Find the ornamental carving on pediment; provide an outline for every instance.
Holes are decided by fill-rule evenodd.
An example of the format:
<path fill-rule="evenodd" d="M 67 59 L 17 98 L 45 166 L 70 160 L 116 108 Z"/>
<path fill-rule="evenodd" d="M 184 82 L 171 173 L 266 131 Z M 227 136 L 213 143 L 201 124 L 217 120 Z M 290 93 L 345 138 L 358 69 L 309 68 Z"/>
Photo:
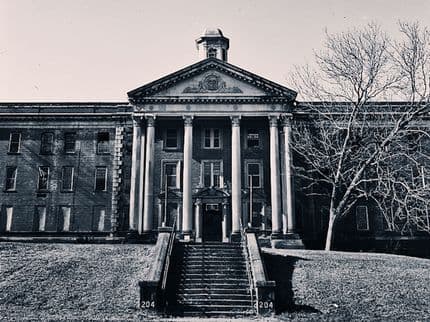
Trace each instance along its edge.
<path fill-rule="evenodd" d="M 205 75 L 199 83 L 193 86 L 189 86 L 184 89 L 182 93 L 244 93 L 241 89 L 235 86 L 231 87 L 227 87 L 226 83 L 219 75 L 214 73 L 210 73 Z"/>

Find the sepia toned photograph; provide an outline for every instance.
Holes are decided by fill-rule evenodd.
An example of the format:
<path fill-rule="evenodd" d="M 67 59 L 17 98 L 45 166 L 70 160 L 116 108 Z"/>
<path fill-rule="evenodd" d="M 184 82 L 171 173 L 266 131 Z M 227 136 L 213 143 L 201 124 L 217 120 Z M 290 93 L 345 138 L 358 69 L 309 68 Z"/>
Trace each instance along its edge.
<path fill-rule="evenodd" d="M 173 1 L 165 0 L 0 0 L 0 321 L 430 321 L 430 2 L 426 0 L 302 0 Z"/>

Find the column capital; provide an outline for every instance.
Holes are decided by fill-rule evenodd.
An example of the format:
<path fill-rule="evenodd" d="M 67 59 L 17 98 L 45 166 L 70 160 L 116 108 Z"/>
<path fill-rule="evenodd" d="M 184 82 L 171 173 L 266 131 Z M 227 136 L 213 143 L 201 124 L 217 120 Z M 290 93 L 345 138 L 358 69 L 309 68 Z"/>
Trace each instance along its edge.
<path fill-rule="evenodd" d="M 241 116 L 230 116 L 233 128 L 235 126 L 239 127 L 240 126 L 240 122 Z"/>
<path fill-rule="evenodd" d="M 142 124 L 142 116 L 133 116 L 132 118 L 133 122 L 133 126 L 136 127 L 140 127 Z"/>
<path fill-rule="evenodd" d="M 283 127 L 291 127 L 293 119 L 292 115 L 283 115 L 282 119 L 282 123 Z"/>
<path fill-rule="evenodd" d="M 201 206 L 202 204 L 202 200 L 199 198 L 198 197 L 195 201 L 195 205 Z"/>
<path fill-rule="evenodd" d="M 153 115 L 146 115 L 145 118 L 147 122 L 147 127 L 154 127 L 155 125 L 155 116 Z"/>
<path fill-rule="evenodd" d="M 183 115 L 184 122 L 184 126 L 192 126 L 193 124 L 193 118 L 195 118 L 191 115 Z"/>
<path fill-rule="evenodd" d="M 278 121 L 279 117 L 278 116 L 270 115 L 268 116 L 269 120 L 269 123 L 270 127 L 277 127 L 278 125 Z"/>

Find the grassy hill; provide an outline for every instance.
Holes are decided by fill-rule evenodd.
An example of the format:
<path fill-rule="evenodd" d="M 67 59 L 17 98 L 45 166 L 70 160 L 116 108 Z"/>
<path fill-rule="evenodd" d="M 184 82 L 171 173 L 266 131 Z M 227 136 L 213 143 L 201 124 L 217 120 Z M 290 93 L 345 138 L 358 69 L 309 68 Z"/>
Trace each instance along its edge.
<path fill-rule="evenodd" d="M 334 321 L 430 321 L 430 260 L 403 256 L 373 253 L 325 252 L 321 251 L 265 249 L 265 256 L 267 268 L 272 278 L 276 279 L 278 285 L 282 285 L 281 291 L 277 293 L 277 298 L 281 300 L 284 312 L 279 315 L 279 319 L 286 319 L 296 321 Z"/>
<path fill-rule="evenodd" d="M 28 319 L 39 320 L 145 320 L 149 319 L 137 308 L 138 302 L 137 280 L 148 272 L 153 259 L 154 246 L 145 245 L 101 245 L 4 243 L 0 244 L 0 318 L 7 321 Z M 430 260 L 382 254 L 348 253 L 334 252 L 329 254 L 318 251 L 275 250 L 265 249 L 265 255 L 270 275 L 276 279 L 280 288 L 277 294 L 283 312 L 269 320 L 317 321 L 338 320 L 419 321 L 430 320 Z"/>

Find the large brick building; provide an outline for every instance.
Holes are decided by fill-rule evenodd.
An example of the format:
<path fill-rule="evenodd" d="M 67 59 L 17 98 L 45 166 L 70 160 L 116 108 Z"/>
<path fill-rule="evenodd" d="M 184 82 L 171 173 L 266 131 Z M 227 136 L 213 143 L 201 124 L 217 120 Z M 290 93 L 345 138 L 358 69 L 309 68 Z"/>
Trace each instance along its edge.
<path fill-rule="evenodd" d="M 218 30 L 208 30 L 196 41 L 201 61 L 129 92 L 128 102 L 112 103 L 0 103 L 0 235 L 4 240 L 18 237 L 99 238 L 126 238 L 155 235 L 159 227 L 175 225 L 184 239 L 229 241 L 236 238 L 243 226 L 253 227 L 274 238 L 299 239 L 298 231 L 305 241 L 319 240 L 324 229 L 318 204 L 301 196 L 299 187 L 295 188 L 292 168 L 291 135 L 291 122 L 297 108 L 296 92 L 228 63 L 229 40 Z M 366 227 L 358 227 L 353 216 L 348 234 L 372 239 L 382 230 L 380 220 L 364 211 Z"/>

